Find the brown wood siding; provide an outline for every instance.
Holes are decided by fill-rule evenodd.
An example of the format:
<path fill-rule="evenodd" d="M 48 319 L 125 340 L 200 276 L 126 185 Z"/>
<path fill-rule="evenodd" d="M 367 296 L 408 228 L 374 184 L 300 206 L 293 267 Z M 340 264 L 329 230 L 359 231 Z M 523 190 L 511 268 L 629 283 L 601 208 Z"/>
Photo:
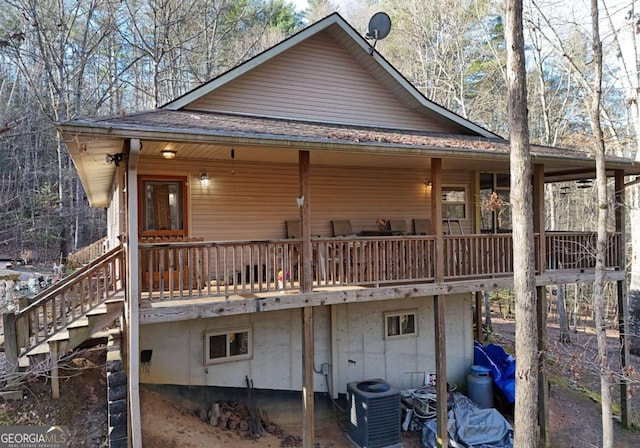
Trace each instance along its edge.
<path fill-rule="evenodd" d="M 372 76 L 326 33 L 321 33 L 276 57 L 246 74 L 189 105 L 187 109 L 210 111 L 243 113 L 304 120 L 312 120 L 360 125 L 436 131 L 449 131 L 442 124 L 421 115 L 409 108 Z"/>
<path fill-rule="evenodd" d="M 170 175 L 188 175 L 189 204 L 191 229 L 189 235 L 207 240 L 241 240 L 286 238 L 285 220 L 300 219 L 296 200 L 298 193 L 298 165 L 255 164 L 212 161 L 165 161 L 161 159 L 148 159 L 140 163 L 139 174 Z M 332 236 L 331 219 L 350 219 L 354 232 L 377 230 L 376 219 L 405 219 L 409 233 L 413 231 L 412 218 L 430 218 L 430 189 L 424 184 L 430 173 L 421 170 L 315 166 L 311 164 L 311 235 Z M 470 172 L 452 171 L 444 174 L 445 184 L 465 185 L 470 192 L 472 176 Z M 205 171 L 210 175 L 210 185 L 205 188 L 200 185 L 199 174 Z M 472 219 L 463 220 L 464 233 L 471 233 Z M 468 216 L 471 217 L 472 204 L 468 204 Z"/>

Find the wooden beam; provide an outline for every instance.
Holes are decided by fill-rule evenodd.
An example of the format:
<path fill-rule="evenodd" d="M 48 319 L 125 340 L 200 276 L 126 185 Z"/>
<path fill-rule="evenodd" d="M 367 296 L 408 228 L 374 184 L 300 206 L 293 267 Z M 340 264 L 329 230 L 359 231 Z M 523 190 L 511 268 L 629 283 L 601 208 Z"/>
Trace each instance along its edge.
<path fill-rule="evenodd" d="M 314 397 L 313 366 L 314 360 L 313 307 L 305 306 L 302 312 L 302 331 L 303 335 L 302 354 L 303 384 L 302 382 L 303 405 L 303 448 L 314 448 Z"/>
<path fill-rule="evenodd" d="M 52 397 L 57 400 L 60 396 L 59 364 L 60 353 L 60 349 L 59 345 L 62 341 L 51 341 L 47 344 L 49 345 L 51 368 L 50 377 L 51 375 L 51 381 Z"/>
<path fill-rule="evenodd" d="M 338 305 L 330 305 L 330 315 L 331 323 L 330 321 L 331 341 L 331 364 L 330 368 L 331 374 L 331 388 L 332 398 L 337 399 L 338 397 L 338 386 L 337 388 L 339 374 L 338 367 L 338 318 L 337 313 L 338 309 Z"/>
<path fill-rule="evenodd" d="M 475 339 L 479 342 L 483 342 L 484 338 L 483 331 L 482 311 L 483 307 L 483 291 L 476 291 L 475 294 L 475 317 L 474 317 L 476 325 L 475 326 Z"/>
<path fill-rule="evenodd" d="M 436 252 L 435 257 L 436 268 L 435 277 L 437 283 L 444 282 L 444 242 L 442 216 L 442 181 L 443 177 L 442 170 L 442 160 L 438 158 L 431 158 L 431 179 L 432 183 L 431 194 L 431 216 L 432 230 L 435 235 Z"/>
<path fill-rule="evenodd" d="M 386 286 L 371 288 L 319 291 L 308 294 L 292 294 L 280 295 L 275 291 L 274 295 L 261 298 L 232 298 L 228 300 L 220 298 L 175 301 L 170 305 L 164 302 L 155 307 L 146 307 L 139 310 L 140 324 L 148 324 L 235 315 L 265 311 L 302 308 L 306 306 L 319 306 L 348 303 L 365 302 L 416 297 L 428 297 L 438 294 L 442 296 L 488 290 L 508 289 L 513 287 L 513 277 L 505 277 L 482 280 L 472 280 L 442 284 L 425 284 Z M 593 282 L 594 274 L 590 272 L 579 273 L 554 273 L 536 277 L 536 286 L 544 285 Z M 607 281 L 624 281 L 624 271 L 607 271 L 606 276 Z"/>
<path fill-rule="evenodd" d="M 18 341 L 18 334 L 16 320 L 16 316 L 14 312 L 9 312 L 3 315 L 4 348 L 6 367 L 6 373 L 10 375 L 14 373 L 18 370 L 18 361 L 20 349 Z"/>
<path fill-rule="evenodd" d="M 619 336 L 621 348 L 620 352 L 621 372 L 627 372 L 628 364 L 630 358 L 629 347 L 627 343 L 628 317 L 628 303 L 626 279 L 617 281 L 617 291 Z M 620 259 L 619 266 L 626 266 L 626 251 L 625 253 L 626 239 L 625 206 L 625 195 L 624 172 L 620 170 L 615 171 L 615 211 L 614 209 L 616 231 L 621 234 L 618 251 Z M 631 414 L 632 410 L 629 398 L 631 390 L 629 381 L 626 374 L 623 374 L 620 384 L 620 403 L 622 422 L 623 427 L 630 429 L 632 421 Z M 624 274 L 627 269 L 620 269 Z"/>
<path fill-rule="evenodd" d="M 445 448 L 449 446 L 448 442 L 447 421 L 447 404 L 448 398 L 447 381 L 446 358 L 445 321 L 445 302 L 443 296 L 434 295 L 434 317 L 436 365 L 437 423 L 436 446 L 439 448 Z"/>
<path fill-rule="evenodd" d="M 537 303 L 538 351 L 539 355 L 538 366 L 538 409 L 539 431 L 539 447 L 546 447 L 550 446 L 549 400 L 547 374 L 546 370 L 547 338 L 547 316 L 546 312 L 547 308 L 546 290 L 546 286 L 537 286 Z"/>

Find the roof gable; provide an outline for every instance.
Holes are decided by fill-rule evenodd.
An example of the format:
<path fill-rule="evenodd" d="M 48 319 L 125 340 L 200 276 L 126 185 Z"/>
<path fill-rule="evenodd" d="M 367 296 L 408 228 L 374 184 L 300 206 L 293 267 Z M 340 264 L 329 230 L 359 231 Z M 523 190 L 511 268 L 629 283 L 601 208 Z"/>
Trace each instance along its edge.
<path fill-rule="evenodd" d="M 377 52 L 338 14 L 334 13 L 261 54 L 162 107 L 171 110 L 187 110 L 230 113 L 350 125 L 381 127 L 497 137 L 490 132 L 429 101 Z"/>

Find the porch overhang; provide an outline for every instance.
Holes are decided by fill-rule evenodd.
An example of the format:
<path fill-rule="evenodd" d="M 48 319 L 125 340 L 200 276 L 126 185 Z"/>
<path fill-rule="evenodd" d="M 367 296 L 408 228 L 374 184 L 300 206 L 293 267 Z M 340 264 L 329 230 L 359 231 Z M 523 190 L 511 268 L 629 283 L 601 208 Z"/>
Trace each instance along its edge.
<path fill-rule="evenodd" d="M 505 140 L 396 129 L 371 128 L 270 118 L 196 112 L 159 110 L 122 117 L 90 120 L 77 120 L 58 125 L 93 207 L 106 206 L 116 166 L 106 156 L 125 152 L 125 140 L 140 139 L 143 145 L 141 157 L 160 157 L 163 149 L 170 147 L 178 152 L 180 158 L 199 160 L 229 160 L 230 149 L 234 148 L 241 161 L 296 164 L 298 150 L 312 151 L 311 164 L 342 166 L 419 167 L 429 170 L 431 158 L 441 158 L 444 170 L 508 171 L 510 160 L 509 142 Z M 595 177 L 595 161 L 590 155 L 579 151 L 532 145 L 531 150 L 532 163 L 544 165 L 545 182 L 570 181 Z M 607 169 L 610 176 L 617 169 L 628 175 L 640 174 L 640 164 L 624 157 L 607 156 Z"/>

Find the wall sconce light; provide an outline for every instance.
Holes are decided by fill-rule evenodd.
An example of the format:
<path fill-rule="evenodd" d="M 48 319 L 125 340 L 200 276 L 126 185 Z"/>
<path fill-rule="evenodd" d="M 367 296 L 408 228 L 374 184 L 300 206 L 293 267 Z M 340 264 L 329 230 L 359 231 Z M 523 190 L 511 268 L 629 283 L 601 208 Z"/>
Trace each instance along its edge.
<path fill-rule="evenodd" d="M 170 149 L 163 149 L 161 152 L 162 156 L 166 159 L 172 159 L 176 157 L 177 151 Z"/>
<path fill-rule="evenodd" d="M 425 179 L 425 184 L 427 187 L 431 187 L 432 185 L 432 181 L 428 179 Z"/>
<path fill-rule="evenodd" d="M 208 187 L 210 182 L 210 180 L 208 174 L 205 172 L 204 172 L 200 174 L 200 182 L 202 187 Z"/>
<path fill-rule="evenodd" d="M 108 164 L 112 163 L 117 167 L 118 167 L 120 163 L 124 158 L 124 154 L 122 153 L 118 153 L 116 154 L 106 154 L 106 163 Z"/>

